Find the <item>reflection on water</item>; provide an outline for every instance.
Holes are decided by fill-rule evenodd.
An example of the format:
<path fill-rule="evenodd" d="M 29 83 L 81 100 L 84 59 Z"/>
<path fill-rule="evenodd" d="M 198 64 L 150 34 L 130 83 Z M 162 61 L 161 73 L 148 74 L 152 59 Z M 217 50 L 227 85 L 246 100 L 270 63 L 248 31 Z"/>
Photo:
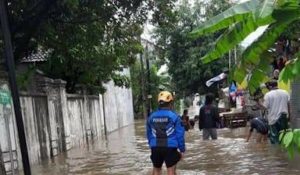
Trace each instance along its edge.
<path fill-rule="evenodd" d="M 250 143 L 246 143 L 244 139 L 247 131 L 245 128 L 233 129 L 235 130 L 226 129 L 218 130 L 219 134 L 218 140 L 214 141 L 201 141 L 202 136 L 198 129 L 194 129 L 186 134 L 186 142 L 187 150 L 184 160 L 178 164 L 178 174 L 182 175 L 223 174 L 250 174 L 254 175 L 261 174 L 300 174 L 300 167 L 296 165 L 297 160 L 289 161 L 286 155 L 279 147 L 268 144 L 255 144 L 253 139 Z M 145 135 L 144 121 L 138 121 L 134 125 L 123 128 L 120 130 L 112 133 L 108 136 L 106 141 L 100 141 L 87 147 L 73 149 L 63 155 L 60 155 L 50 162 L 45 162 L 41 165 L 32 167 L 33 174 L 54 175 L 54 174 L 61 175 L 73 174 L 78 175 L 82 174 L 89 175 L 104 175 L 108 174 L 121 175 L 142 175 L 151 173 L 152 165 L 149 157 L 150 154 Z"/>

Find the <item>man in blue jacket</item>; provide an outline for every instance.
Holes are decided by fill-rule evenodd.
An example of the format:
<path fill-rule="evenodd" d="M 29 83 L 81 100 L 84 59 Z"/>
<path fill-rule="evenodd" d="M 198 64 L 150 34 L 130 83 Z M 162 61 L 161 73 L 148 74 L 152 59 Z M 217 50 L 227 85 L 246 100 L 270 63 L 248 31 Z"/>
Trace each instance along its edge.
<path fill-rule="evenodd" d="M 147 121 L 147 136 L 149 145 L 151 149 L 151 158 L 153 165 L 153 170 L 152 174 L 155 175 L 161 174 L 162 163 L 165 163 L 167 168 L 168 175 L 176 175 L 176 165 L 183 157 L 185 150 L 185 144 L 184 135 L 185 131 L 183 126 L 179 115 L 172 111 L 173 101 L 173 97 L 171 93 L 167 91 L 161 91 L 158 96 L 159 109 L 150 115 Z"/>

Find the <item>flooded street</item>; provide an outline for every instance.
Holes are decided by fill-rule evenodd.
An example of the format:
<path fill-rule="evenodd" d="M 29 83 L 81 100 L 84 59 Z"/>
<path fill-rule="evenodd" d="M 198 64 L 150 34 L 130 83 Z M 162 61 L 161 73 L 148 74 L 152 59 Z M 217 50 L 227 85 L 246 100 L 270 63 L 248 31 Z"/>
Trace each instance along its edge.
<path fill-rule="evenodd" d="M 268 175 L 283 174 L 300 174 L 300 166 L 296 163 L 299 159 L 291 161 L 287 159 L 287 154 L 281 150 L 278 146 L 273 146 L 269 144 L 255 144 L 255 140 L 251 140 L 247 144 L 244 138 L 248 130 L 241 128 L 232 130 L 228 129 L 224 129 L 218 130 L 219 137 L 217 141 L 202 141 L 202 133 L 196 128 L 186 133 L 186 142 L 187 150 L 184 160 L 178 164 L 177 172 L 181 175 L 222 174 L 264 174 Z M 145 129 L 143 121 L 138 121 L 133 125 L 123 128 L 108 135 L 106 141 L 100 141 L 84 148 L 75 148 L 71 150 L 64 155 L 60 155 L 50 162 L 45 162 L 41 165 L 32 166 L 33 175 L 66 175 L 73 174 L 78 175 L 82 174 L 91 175 L 104 175 L 108 174 L 121 175 L 137 175 L 150 174 L 152 165 L 149 157 L 150 153 L 145 136 Z M 164 167 L 164 173 L 166 172 Z"/>

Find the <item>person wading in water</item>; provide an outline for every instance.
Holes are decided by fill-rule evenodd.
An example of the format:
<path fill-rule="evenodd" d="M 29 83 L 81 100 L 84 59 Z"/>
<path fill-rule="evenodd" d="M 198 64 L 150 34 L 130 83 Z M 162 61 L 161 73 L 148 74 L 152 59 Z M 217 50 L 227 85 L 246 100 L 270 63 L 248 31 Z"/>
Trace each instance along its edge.
<path fill-rule="evenodd" d="M 159 109 L 152 113 L 149 117 L 146 124 L 147 132 L 148 143 L 151 149 L 151 155 L 150 157 L 153 164 L 153 168 L 152 175 L 160 175 L 163 163 L 165 163 L 167 168 L 167 175 L 176 175 L 176 165 L 183 157 L 185 150 L 185 141 L 184 137 L 185 131 L 181 120 L 179 115 L 172 110 L 173 106 L 173 97 L 171 93 L 167 91 L 161 91 L 158 96 Z"/>
<path fill-rule="evenodd" d="M 267 117 L 270 133 L 270 140 L 272 144 L 279 144 L 279 132 L 282 130 L 288 129 L 288 117 L 290 117 L 290 103 L 289 105 L 290 98 L 289 93 L 286 91 L 278 88 L 278 85 L 277 80 L 272 80 L 266 84 L 268 88 L 270 91 L 265 94 L 263 102 L 257 100 L 258 105 L 263 109 L 267 110 L 268 114 L 267 113 Z"/>
<path fill-rule="evenodd" d="M 213 105 L 214 97 L 214 95 L 210 93 L 206 95 L 205 104 L 204 106 L 200 108 L 199 117 L 199 127 L 200 131 L 203 130 L 203 140 L 207 140 L 211 137 L 213 140 L 217 139 L 217 132 L 216 127 L 217 129 L 217 124 L 220 123 L 220 119 L 218 109 L 217 107 Z"/>
<path fill-rule="evenodd" d="M 189 131 L 187 130 L 191 129 L 191 127 L 188 114 L 188 110 L 186 108 L 183 112 L 182 119 L 181 117 L 183 124 L 183 125 L 185 129 L 185 131 Z"/>
<path fill-rule="evenodd" d="M 267 140 L 268 132 L 268 125 L 267 120 L 262 117 L 256 117 L 252 119 L 251 118 L 250 125 L 250 130 L 246 140 L 246 142 L 248 142 L 251 136 L 254 129 L 256 130 L 258 135 L 256 141 L 259 143 L 263 141 Z"/>

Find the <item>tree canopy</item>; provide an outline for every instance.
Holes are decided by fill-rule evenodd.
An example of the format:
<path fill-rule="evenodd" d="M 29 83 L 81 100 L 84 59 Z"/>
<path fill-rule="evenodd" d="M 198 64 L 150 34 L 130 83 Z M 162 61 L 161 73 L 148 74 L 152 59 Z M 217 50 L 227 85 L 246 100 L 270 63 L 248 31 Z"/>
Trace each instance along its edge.
<path fill-rule="evenodd" d="M 160 16 L 159 10 L 161 3 L 170 2 L 172 1 L 148 0 L 118 0 L 114 1 L 94 0 L 90 1 L 82 0 L 51 0 L 17 1 L 7 0 L 9 19 L 14 50 L 14 55 L 17 62 L 35 52 L 40 48 L 46 51 L 51 49 L 51 53 L 46 64 L 41 67 L 47 76 L 63 79 L 67 81 L 67 88 L 68 92 L 74 92 L 76 84 L 84 84 L 96 91 L 103 91 L 102 83 L 110 79 L 115 79 L 119 85 L 128 85 L 127 80 L 116 73 L 124 67 L 132 64 L 136 58 L 136 54 L 142 51 L 140 39 L 144 23 L 148 17 L 149 11 L 154 11 L 153 16 Z"/>
<path fill-rule="evenodd" d="M 204 65 L 201 61 L 196 59 L 196 58 L 205 54 L 206 50 L 212 47 L 212 43 L 216 40 L 220 33 L 213 34 L 201 37 L 196 40 L 191 40 L 186 36 L 200 24 L 208 18 L 209 18 L 228 8 L 230 4 L 225 0 L 213 0 L 208 2 L 202 1 L 196 1 L 192 3 L 185 0 L 180 2 L 178 6 L 174 6 L 172 10 L 168 10 L 169 13 L 165 13 L 165 19 L 163 25 L 158 26 L 155 32 L 155 38 L 156 36 L 158 46 L 164 51 L 159 56 L 164 59 L 167 64 L 169 69 L 168 72 L 172 78 L 172 81 L 175 86 L 174 89 L 180 95 L 184 96 L 196 93 L 203 93 L 216 90 L 216 86 L 211 87 L 209 88 L 205 86 L 205 82 L 223 71 L 223 68 L 227 67 L 228 63 L 227 59 L 223 59 L 208 65 Z"/>

